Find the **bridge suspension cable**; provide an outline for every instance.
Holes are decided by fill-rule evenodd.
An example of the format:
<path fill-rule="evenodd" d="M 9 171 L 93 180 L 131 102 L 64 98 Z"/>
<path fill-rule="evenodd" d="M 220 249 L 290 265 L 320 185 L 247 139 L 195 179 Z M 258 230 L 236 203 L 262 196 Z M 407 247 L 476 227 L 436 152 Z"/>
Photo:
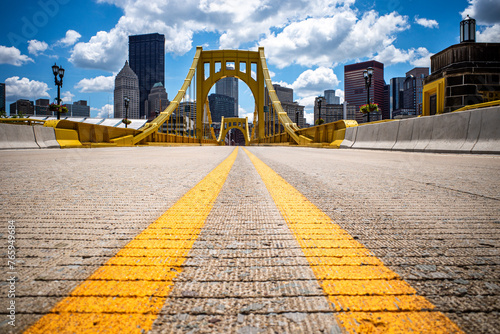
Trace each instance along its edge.
<path fill-rule="evenodd" d="M 299 130 L 299 127 L 293 122 L 291 120 L 283 109 L 280 102 L 278 97 L 274 89 L 267 65 L 264 52 L 264 48 L 259 48 L 259 55 L 262 66 L 265 84 L 268 91 L 269 95 L 272 105 L 275 114 L 277 114 L 279 123 L 282 125 L 286 133 L 298 144 L 302 142 L 310 142 L 311 140 L 303 136 L 299 136 L 295 131 Z M 274 122 L 275 115 L 273 118 L 273 124 Z M 276 131 L 273 129 L 273 133 Z"/>
<path fill-rule="evenodd" d="M 169 120 L 172 114 L 180 105 L 195 75 L 197 65 L 202 51 L 201 49 L 197 49 L 197 50 L 187 76 L 181 88 L 178 92 L 174 99 L 171 101 L 169 106 L 155 118 L 152 122 L 148 123 L 141 129 L 141 133 L 133 137 L 133 144 L 137 144 L 142 140 L 155 133 L 162 124 Z M 179 112 L 177 110 L 176 114 Z"/>

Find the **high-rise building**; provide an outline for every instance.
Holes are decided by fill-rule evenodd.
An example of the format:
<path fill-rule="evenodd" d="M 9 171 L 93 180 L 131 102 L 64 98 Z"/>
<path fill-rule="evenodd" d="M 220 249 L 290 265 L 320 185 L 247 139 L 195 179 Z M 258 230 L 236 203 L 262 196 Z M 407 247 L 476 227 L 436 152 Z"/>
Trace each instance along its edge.
<path fill-rule="evenodd" d="M 10 116 L 17 115 L 29 116 L 33 116 L 34 114 L 34 105 L 33 101 L 28 100 L 24 99 L 20 99 L 15 102 L 11 104 L 10 105 Z"/>
<path fill-rule="evenodd" d="M 2 111 L 6 113 L 6 98 L 5 83 L 0 83 L 0 112 Z"/>
<path fill-rule="evenodd" d="M 83 100 L 78 100 L 80 101 L 77 101 L 72 104 L 66 104 L 67 109 L 68 107 L 68 112 L 65 116 L 72 117 L 90 117 L 90 106 L 87 105 L 87 101 Z"/>
<path fill-rule="evenodd" d="M 325 90 L 324 93 L 324 97 L 326 101 L 326 104 L 330 104 L 332 105 L 336 104 L 336 105 L 340 104 L 340 97 L 336 96 L 335 94 L 335 90 Z"/>
<path fill-rule="evenodd" d="M 137 76 L 139 81 L 139 118 L 146 118 L 146 101 L 151 90 L 156 83 L 160 82 L 165 86 L 165 36 L 157 33 L 150 34 L 129 36 L 129 59 L 131 68 Z"/>
<path fill-rule="evenodd" d="M 49 99 L 37 99 L 35 102 L 35 115 L 38 116 L 52 116 L 53 114 L 53 112 L 49 110 L 49 106 L 50 102 Z"/>
<path fill-rule="evenodd" d="M 367 103 L 367 94 L 363 72 L 369 67 L 373 67 L 373 74 L 370 89 L 370 101 L 379 105 L 379 113 L 370 112 L 370 121 L 375 121 L 381 119 L 381 114 L 384 103 L 384 87 L 385 83 L 384 78 L 384 65 L 376 61 L 372 60 L 368 61 L 344 66 L 344 78 L 345 100 L 350 105 L 356 106 L 358 110 L 363 105 Z M 363 123 L 363 114 L 358 111 L 356 119 L 359 123 Z"/>
<path fill-rule="evenodd" d="M 304 116 L 304 106 L 300 105 L 293 100 L 293 89 L 291 88 L 283 87 L 278 84 L 273 84 L 274 89 L 280 102 L 283 109 L 287 114 L 291 121 L 296 123 L 300 128 L 306 127 L 306 120 Z M 272 120 L 272 116 L 268 113 L 265 113 L 265 118 L 266 124 L 269 123 L 278 124 L 278 117 L 276 113 L 274 116 L 274 120 Z M 265 99 L 265 105 L 269 107 L 271 103 L 266 90 Z M 273 110 L 268 108 L 267 110 Z"/>
<path fill-rule="evenodd" d="M 234 106 L 233 110 L 234 114 L 233 113 L 232 117 L 237 117 L 239 109 L 238 98 L 238 78 L 232 77 L 223 78 L 216 82 L 216 95 L 225 95 L 234 98 Z"/>
<path fill-rule="evenodd" d="M 139 81 L 137 76 L 126 61 L 124 66 L 115 78 L 114 101 L 114 117 L 119 118 L 125 118 L 125 109 L 124 98 L 126 97 L 130 100 L 128 110 L 128 118 L 136 119 L 140 118 L 140 110 L 139 106 L 140 102 L 139 87 Z"/>
<path fill-rule="evenodd" d="M 352 120 L 356 120 L 356 111 L 360 109 L 353 105 L 344 106 L 344 104 L 336 103 L 333 104 L 329 103 L 327 97 L 320 96 L 316 97 L 314 107 L 314 122 L 315 126 L 321 115 L 321 119 L 326 123 L 329 123 L 338 121 L 343 119 Z M 338 99 L 333 99 L 334 103 Z M 344 108 L 346 114 L 344 117 Z M 330 96 L 330 102 L 332 100 Z"/>
<path fill-rule="evenodd" d="M 396 77 L 391 79 L 390 80 L 389 102 L 390 114 L 391 119 L 399 115 L 404 107 L 403 103 L 404 99 L 404 85 L 405 77 Z"/>
<path fill-rule="evenodd" d="M 384 104 L 382 110 L 382 119 L 391 119 L 390 110 L 390 84 L 385 84 L 384 87 Z"/>
<path fill-rule="evenodd" d="M 406 73 L 406 77 L 404 83 L 403 93 L 404 101 L 404 109 L 411 115 L 422 115 L 422 96 L 423 84 L 424 80 L 429 74 L 429 67 L 417 67 Z"/>
<path fill-rule="evenodd" d="M 159 113 L 163 111 L 167 108 L 169 104 L 168 95 L 165 88 L 161 82 L 157 82 L 152 88 L 149 95 L 148 94 L 146 114 L 148 119 L 151 120 L 155 118 Z"/>
<path fill-rule="evenodd" d="M 221 94 L 211 94 L 208 98 L 209 102 L 209 106 L 211 114 L 212 122 L 220 123 L 222 116 L 227 117 L 234 117 L 235 113 L 234 111 L 235 105 L 233 97 Z"/>

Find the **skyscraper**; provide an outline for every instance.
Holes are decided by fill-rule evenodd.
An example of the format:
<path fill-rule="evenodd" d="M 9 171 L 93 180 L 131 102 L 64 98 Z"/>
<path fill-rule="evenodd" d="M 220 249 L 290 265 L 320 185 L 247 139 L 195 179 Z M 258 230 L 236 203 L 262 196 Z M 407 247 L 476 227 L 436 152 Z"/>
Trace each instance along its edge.
<path fill-rule="evenodd" d="M 335 90 L 326 90 L 324 91 L 324 95 L 326 102 L 326 104 L 336 104 L 336 105 L 340 104 L 340 97 L 339 97 L 335 95 Z"/>
<path fill-rule="evenodd" d="M 5 87 L 5 83 L 0 83 L 0 111 L 2 111 L 6 112 L 6 104 Z"/>
<path fill-rule="evenodd" d="M 148 119 L 151 120 L 155 118 L 159 113 L 164 111 L 169 105 L 168 95 L 165 88 L 161 82 L 157 82 L 152 88 L 149 95 L 148 94 L 146 114 Z"/>
<path fill-rule="evenodd" d="M 233 77 L 227 77 L 222 79 L 221 79 L 217 82 L 216 83 L 216 94 L 221 95 L 225 95 L 234 98 L 234 117 L 237 117 L 239 108 L 238 105 L 238 80 L 240 79 Z"/>
<path fill-rule="evenodd" d="M 390 79 L 390 94 L 389 98 L 390 110 L 390 118 L 393 118 L 401 113 L 401 111 L 404 107 L 403 103 L 404 97 L 403 92 L 404 94 L 404 85 L 405 77 L 396 77 Z"/>
<path fill-rule="evenodd" d="M 126 61 L 124 66 L 120 72 L 117 75 L 115 79 L 114 100 L 114 117 L 121 118 L 125 118 L 125 111 L 124 98 L 127 97 L 130 99 L 127 118 L 133 118 L 137 119 L 140 118 L 140 110 L 139 105 L 140 101 L 139 96 L 139 81 L 137 76 Z"/>
<path fill-rule="evenodd" d="M 235 115 L 234 108 L 234 98 L 230 96 L 218 94 L 212 94 L 208 97 L 210 112 L 211 112 L 212 122 L 221 122 L 222 116 L 227 117 L 232 117 Z"/>
<path fill-rule="evenodd" d="M 379 119 L 384 105 L 384 65 L 381 63 L 373 60 L 360 63 L 348 65 L 345 65 L 344 70 L 344 78 L 345 100 L 351 105 L 355 105 L 359 111 L 360 106 L 367 103 L 367 92 L 365 86 L 365 81 L 363 73 L 368 67 L 372 67 L 374 69 L 370 88 L 370 101 L 379 105 L 379 113 L 370 113 L 370 121 L 375 121 Z M 363 122 L 363 115 L 359 112 L 356 120 L 359 122 Z"/>
<path fill-rule="evenodd" d="M 138 77 L 139 83 L 139 117 L 142 118 L 146 117 L 146 101 L 151 90 L 154 85 L 159 82 L 165 85 L 165 36 L 157 33 L 150 34 L 129 36 L 129 53 L 130 67 Z"/>
<path fill-rule="evenodd" d="M 429 74 L 429 67 L 417 67 L 406 73 L 406 78 L 404 82 L 404 108 L 412 115 L 418 115 L 422 114 L 422 96 L 423 84 L 424 80 Z"/>

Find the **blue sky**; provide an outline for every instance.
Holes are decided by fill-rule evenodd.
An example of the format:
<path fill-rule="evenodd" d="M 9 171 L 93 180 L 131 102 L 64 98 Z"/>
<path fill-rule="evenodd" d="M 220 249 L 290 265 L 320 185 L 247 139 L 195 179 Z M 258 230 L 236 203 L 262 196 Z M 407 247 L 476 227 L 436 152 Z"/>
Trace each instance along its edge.
<path fill-rule="evenodd" d="M 20 98 L 36 99 L 45 98 L 55 99 L 57 92 L 51 68 L 55 62 L 66 69 L 62 91 L 65 102 L 87 100 L 92 108 L 91 116 L 112 116 L 114 77 L 128 58 L 128 35 L 158 32 L 166 35 L 166 90 L 172 99 L 181 86 L 191 64 L 196 46 L 201 45 L 205 49 L 235 49 L 252 50 L 264 45 L 268 63 L 274 82 L 294 88 L 294 99 L 306 107 L 307 119 L 312 120 L 312 106 L 315 96 L 321 95 L 325 89 L 336 89 L 339 96 L 343 97 L 343 65 L 374 59 L 385 64 L 385 81 L 393 77 L 402 76 L 415 66 L 430 66 L 430 56 L 459 41 L 459 23 L 467 13 L 478 22 L 478 41 L 500 42 L 500 0 L 449 0 L 445 1 L 415 0 L 362 1 L 318 0 L 102 0 L 91 1 L 59 0 L 6 1 L 2 6 L 0 45 L 0 82 L 7 83 L 7 103 Z M 240 81 L 240 116 L 251 115 L 254 108 L 253 97 L 244 83 Z"/>

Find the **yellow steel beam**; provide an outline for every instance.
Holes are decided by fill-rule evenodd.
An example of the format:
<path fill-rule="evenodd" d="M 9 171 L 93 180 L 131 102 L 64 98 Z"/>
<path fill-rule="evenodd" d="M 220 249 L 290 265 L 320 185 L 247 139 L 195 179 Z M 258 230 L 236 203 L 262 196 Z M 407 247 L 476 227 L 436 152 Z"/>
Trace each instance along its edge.
<path fill-rule="evenodd" d="M 70 296 L 61 301 L 46 315 L 28 329 L 25 333 L 143 333 L 150 330 L 174 284 L 173 280 L 182 270 L 182 265 L 199 234 L 207 217 L 210 212 L 236 158 L 238 152 L 236 148 L 225 160 L 189 191 L 164 214 L 122 249 L 111 259 L 71 292 Z"/>
<path fill-rule="evenodd" d="M 279 122 L 284 128 L 287 134 L 294 140 L 296 144 L 306 144 L 312 141 L 308 138 L 301 136 L 297 135 L 296 132 L 299 128 L 295 123 L 291 121 L 287 114 L 283 109 L 276 93 L 272 84 L 271 78 L 268 69 L 266 61 L 263 47 L 259 48 L 260 61 L 261 61 L 265 84 L 268 90 L 269 96 L 274 108 L 277 112 Z"/>
<path fill-rule="evenodd" d="M 291 185 L 254 155 L 244 149 L 260 175 L 280 212 L 302 249 L 314 273 L 330 302 L 337 318 L 347 333 L 406 333 L 410 332 L 427 333 L 463 333 L 458 327 L 442 313 L 434 310 L 435 306 L 423 297 L 417 295 L 414 289 L 388 268 L 358 241 L 354 240 L 351 236 Z M 318 234 L 322 235 L 320 239 L 313 236 Z"/>
<path fill-rule="evenodd" d="M 197 48 L 193 61 L 186 78 L 181 88 L 178 92 L 174 99 L 170 102 L 169 106 L 155 118 L 152 122 L 147 124 L 141 129 L 139 129 L 143 132 L 133 137 L 133 144 L 136 144 L 150 135 L 156 132 L 161 125 L 168 120 L 174 111 L 180 104 L 185 95 L 185 94 L 189 87 L 196 71 L 196 68 L 202 51 L 201 48 Z"/>

